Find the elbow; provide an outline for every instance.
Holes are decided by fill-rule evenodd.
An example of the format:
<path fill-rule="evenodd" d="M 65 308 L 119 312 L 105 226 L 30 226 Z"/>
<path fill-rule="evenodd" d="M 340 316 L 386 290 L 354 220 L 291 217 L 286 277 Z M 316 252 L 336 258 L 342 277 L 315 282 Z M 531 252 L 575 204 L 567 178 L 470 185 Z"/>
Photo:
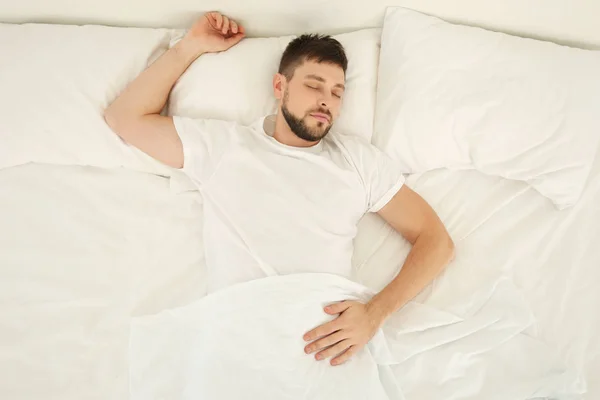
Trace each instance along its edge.
<path fill-rule="evenodd" d="M 454 241 L 444 227 L 440 227 L 440 228 L 435 235 L 434 243 L 438 253 L 441 260 L 445 260 L 447 264 L 451 262 L 455 259 L 456 254 Z"/>
<path fill-rule="evenodd" d="M 443 224 L 439 223 L 435 228 L 432 228 L 431 237 L 438 254 L 441 259 L 446 260 L 446 264 L 454 261 L 456 255 L 455 244 L 452 238 Z"/>
<path fill-rule="evenodd" d="M 438 259 L 445 264 L 452 262 L 455 258 L 455 246 L 454 242 L 444 227 L 440 225 L 439 229 L 434 228 L 426 234 L 418 236 L 412 244 L 415 245 L 418 240 L 428 241 L 428 245 L 437 255 Z"/>
<path fill-rule="evenodd" d="M 104 111 L 104 120 L 108 127 L 116 134 L 124 140 L 127 141 L 128 131 L 130 131 L 129 127 L 131 126 L 131 118 L 123 115 L 117 110 L 113 108 L 109 107 Z"/>

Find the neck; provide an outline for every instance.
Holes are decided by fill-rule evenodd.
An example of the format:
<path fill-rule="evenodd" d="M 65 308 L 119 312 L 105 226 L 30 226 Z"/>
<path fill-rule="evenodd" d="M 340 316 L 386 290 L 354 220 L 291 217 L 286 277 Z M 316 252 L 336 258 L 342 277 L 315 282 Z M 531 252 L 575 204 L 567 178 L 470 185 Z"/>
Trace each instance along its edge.
<path fill-rule="evenodd" d="M 286 145 L 296 147 L 310 147 L 318 144 L 320 140 L 314 141 L 307 141 L 300 138 L 292 132 L 280 110 L 276 116 L 274 133 L 273 136 L 277 141 Z"/>

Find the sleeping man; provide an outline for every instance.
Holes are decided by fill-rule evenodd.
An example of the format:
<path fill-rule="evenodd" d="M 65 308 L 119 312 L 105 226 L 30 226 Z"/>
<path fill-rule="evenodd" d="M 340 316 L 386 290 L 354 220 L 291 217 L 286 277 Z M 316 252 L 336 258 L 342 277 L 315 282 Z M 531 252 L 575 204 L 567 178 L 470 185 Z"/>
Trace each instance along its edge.
<path fill-rule="evenodd" d="M 304 274 L 314 282 L 334 275 L 348 280 L 351 275 L 351 259 L 358 221 L 367 212 L 377 213 L 413 246 L 399 273 L 383 290 L 364 301 L 332 299 L 314 312 L 329 318 L 296 334 L 301 352 L 334 365 L 345 364 L 359 354 L 376 334 L 386 319 L 424 289 L 454 257 L 453 242 L 435 212 L 421 197 L 405 185 L 403 175 L 392 159 L 363 139 L 341 133 L 328 134 L 339 113 L 344 96 L 347 60 L 342 44 L 327 35 L 303 35 L 291 41 L 283 53 L 278 72 L 273 79 L 273 93 L 278 101 L 277 114 L 263 117 L 249 127 L 228 121 L 160 115 L 173 85 L 193 61 L 204 54 L 226 51 L 244 38 L 245 30 L 240 24 L 214 11 L 201 17 L 180 41 L 134 80 L 105 111 L 105 121 L 122 139 L 165 164 L 182 170 L 198 187 L 204 198 L 204 231 L 210 297 L 235 287 L 269 278 Z M 236 298 L 232 295 L 221 295 L 221 301 Z M 294 315 L 281 316 L 281 321 L 290 321 Z M 221 93 L 205 93 L 207 97 Z"/>

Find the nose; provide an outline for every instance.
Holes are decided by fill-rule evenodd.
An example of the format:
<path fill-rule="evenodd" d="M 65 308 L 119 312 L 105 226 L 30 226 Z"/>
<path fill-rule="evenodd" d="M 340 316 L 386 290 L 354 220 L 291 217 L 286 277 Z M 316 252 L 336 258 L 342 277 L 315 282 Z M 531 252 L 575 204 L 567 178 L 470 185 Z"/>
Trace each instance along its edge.
<path fill-rule="evenodd" d="M 318 101 L 320 107 L 328 110 L 331 98 L 331 94 L 324 93 L 323 92 Z"/>

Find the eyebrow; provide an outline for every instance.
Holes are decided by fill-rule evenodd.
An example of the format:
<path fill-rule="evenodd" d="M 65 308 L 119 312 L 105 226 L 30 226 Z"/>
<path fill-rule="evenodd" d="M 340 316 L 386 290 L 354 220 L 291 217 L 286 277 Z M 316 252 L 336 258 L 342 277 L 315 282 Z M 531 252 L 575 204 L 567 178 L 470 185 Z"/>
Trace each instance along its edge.
<path fill-rule="evenodd" d="M 325 79 L 320 76 L 314 74 L 310 74 L 305 76 L 305 79 L 312 79 L 321 82 L 325 82 Z M 345 90 L 345 86 L 343 84 L 337 83 L 339 84 L 334 85 L 334 87 L 339 87 L 344 90 Z"/>

